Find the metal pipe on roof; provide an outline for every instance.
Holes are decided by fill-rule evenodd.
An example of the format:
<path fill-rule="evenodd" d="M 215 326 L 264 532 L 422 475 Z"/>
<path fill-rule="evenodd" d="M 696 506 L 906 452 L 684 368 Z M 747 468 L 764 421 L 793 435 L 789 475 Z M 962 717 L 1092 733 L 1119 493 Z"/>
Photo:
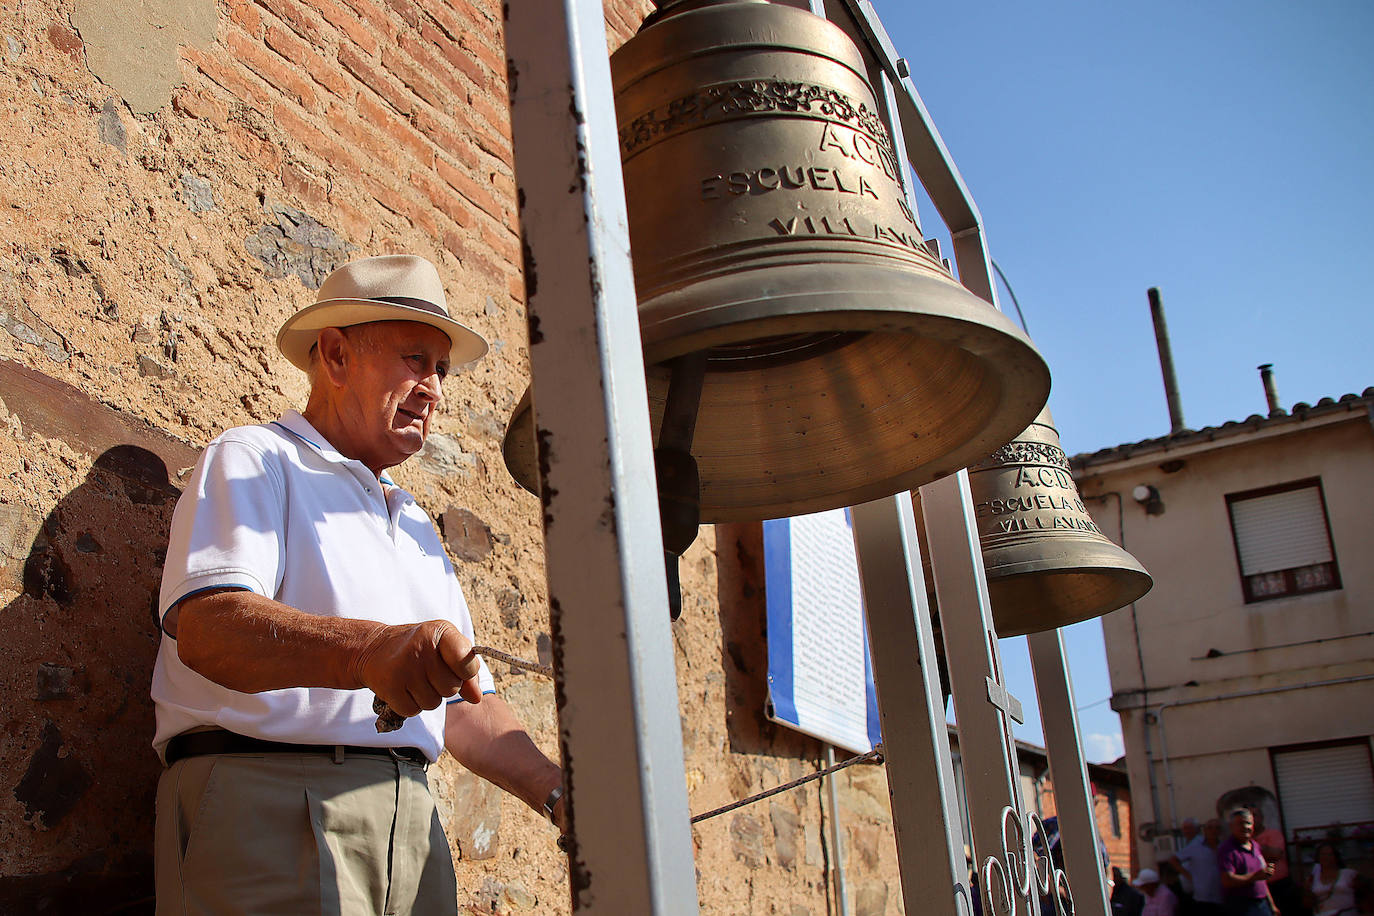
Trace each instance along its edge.
<path fill-rule="evenodd" d="M 1183 432 L 1186 428 L 1183 417 L 1167 327 L 1158 288 L 1151 287 L 1148 291 L 1148 296 L 1161 365 L 1171 425 L 1171 435 Z"/>
<path fill-rule="evenodd" d="M 1281 416 L 1286 413 L 1281 406 L 1272 368 L 1272 364 L 1266 363 L 1258 367 L 1265 393 L 1269 417 Z"/>

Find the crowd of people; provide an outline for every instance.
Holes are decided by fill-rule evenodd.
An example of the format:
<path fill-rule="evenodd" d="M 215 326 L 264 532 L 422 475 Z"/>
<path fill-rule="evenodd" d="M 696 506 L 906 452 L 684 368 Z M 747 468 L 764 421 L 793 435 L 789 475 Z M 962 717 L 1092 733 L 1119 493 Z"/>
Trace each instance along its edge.
<path fill-rule="evenodd" d="M 1132 880 L 1113 867 L 1114 883 L 1111 900 L 1113 916 L 1349 916 L 1372 911 L 1364 883 L 1355 870 L 1345 866 L 1336 843 L 1319 843 L 1309 872 L 1300 882 L 1291 874 L 1283 832 L 1266 826 L 1260 810 L 1241 807 L 1229 813 L 1225 825 L 1215 817 L 1201 825 L 1190 817 L 1181 824 L 1183 843 L 1175 853 L 1152 868 L 1142 868 Z"/>

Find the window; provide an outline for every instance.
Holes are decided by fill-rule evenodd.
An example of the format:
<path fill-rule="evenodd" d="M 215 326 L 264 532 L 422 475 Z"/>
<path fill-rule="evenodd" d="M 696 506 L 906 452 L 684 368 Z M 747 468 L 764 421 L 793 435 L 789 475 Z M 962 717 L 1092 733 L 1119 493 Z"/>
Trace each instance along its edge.
<path fill-rule="evenodd" d="M 1270 750 L 1285 831 L 1290 835 L 1302 828 L 1328 828 L 1334 825 L 1374 822 L 1374 771 L 1369 741 L 1362 738 L 1355 741 L 1331 742 Z"/>
<path fill-rule="evenodd" d="M 1109 809 L 1112 834 L 1114 838 L 1118 838 L 1122 836 L 1120 817 L 1116 787 L 1106 787 L 1105 794 Z"/>
<path fill-rule="evenodd" d="M 1246 604 L 1292 595 L 1340 588 L 1341 584 L 1332 546 L 1323 493 L 1319 479 L 1311 479 L 1253 491 L 1228 495 L 1227 500 Z"/>

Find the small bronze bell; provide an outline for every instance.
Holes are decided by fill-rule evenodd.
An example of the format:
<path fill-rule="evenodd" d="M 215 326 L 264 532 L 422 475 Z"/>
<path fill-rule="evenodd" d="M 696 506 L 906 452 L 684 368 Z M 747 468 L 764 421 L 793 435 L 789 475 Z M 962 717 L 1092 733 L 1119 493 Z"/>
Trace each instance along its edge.
<path fill-rule="evenodd" d="M 756 0 L 699 0 L 668 6 L 611 57 L 651 419 L 661 452 L 669 383 L 686 358 L 696 361 L 691 433 L 671 447 L 695 462 L 695 474 L 673 473 L 675 481 L 699 480 L 699 521 L 717 522 L 789 516 L 850 505 L 914 488 L 976 461 L 1028 424 L 1048 397 L 1049 370 L 1029 339 L 992 306 L 965 290 L 926 248 L 902 189 L 897 155 L 879 113 L 860 53 L 840 28 L 806 11 Z M 503 451 L 512 475 L 529 490 L 539 487 L 533 423 L 526 400 L 511 422 Z"/>
<path fill-rule="evenodd" d="M 1021 435 L 969 470 L 969 477 L 995 628 L 1001 638 L 1061 627 L 1118 609 L 1142 597 L 1152 586 L 1152 578 L 1136 559 L 1100 533 L 1083 503 L 1047 407 Z M 927 589 L 933 589 L 933 577 L 927 568 Z M 915 495 L 918 516 L 920 512 L 919 495 Z"/>

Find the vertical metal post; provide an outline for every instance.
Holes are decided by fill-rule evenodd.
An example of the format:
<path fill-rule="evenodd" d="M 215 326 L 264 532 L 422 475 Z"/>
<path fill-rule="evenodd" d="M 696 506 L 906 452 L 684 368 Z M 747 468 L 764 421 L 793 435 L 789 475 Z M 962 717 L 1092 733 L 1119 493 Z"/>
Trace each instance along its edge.
<path fill-rule="evenodd" d="M 824 18 L 826 14 L 824 6 L 824 0 L 772 0 L 776 3 L 808 11 Z"/>
<path fill-rule="evenodd" d="M 842 832 L 839 817 L 839 805 L 835 774 L 825 777 L 831 812 L 830 822 L 831 844 L 834 853 L 835 895 L 837 897 L 840 916 L 849 916 L 850 911 L 848 902 Z M 826 744 L 826 767 L 833 767 L 836 763 L 833 745 Z"/>
<path fill-rule="evenodd" d="M 601 0 L 531 0 L 508 4 L 506 30 L 516 174 L 519 186 L 536 428 L 538 436 L 560 739 L 574 840 L 569 865 L 573 910 L 589 913 L 696 914 L 696 888 L 649 419 L 610 73 Z"/>
<path fill-rule="evenodd" d="M 1008 719 L 1019 712 L 1003 686 L 1002 665 L 987 594 L 986 578 L 966 470 L 921 488 L 922 511 L 930 552 L 959 733 L 961 759 L 975 854 L 975 866 L 996 859 L 1009 879 L 1011 906 L 1024 897 L 1014 891 L 1019 879 L 1017 834 L 1005 832 L 1004 809 L 1011 808 L 1020 824 L 1023 809 L 1019 797 L 1018 762 Z M 999 890 L 987 886 L 987 868 L 980 868 L 980 885 L 986 900 Z M 993 914 L 998 909 L 985 905 L 983 912 Z"/>
<path fill-rule="evenodd" d="M 1056 803 L 1065 870 L 1069 878 L 1077 911 L 1092 916 L 1106 916 L 1110 911 L 1107 895 L 1106 878 L 1097 846 L 1097 833 L 1090 788 L 1083 754 L 1071 680 L 1065 657 L 1061 631 L 1055 630 L 1030 634 L 1028 638 Z"/>
<path fill-rule="evenodd" d="M 958 897 L 963 896 L 965 913 L 971 912 L 962 849 L 962 829 L 915 519 L 910 496 L 904 493 L 854 507 L 851 511 L 884 742 L 883 746 L 904 900 L 922 914 L 953 916 L 961 912 Z"/>
<path fill-rule="evenodd" d="M 910 212 L 920 232 L 920 220 L 918 204 L 915 196 L 910 164 L 905 154 L 906 144 L 902 126 L 898 111 L 894 87 L 885 70 L 880 67 L 874 67 L 869 74 L 875 83 L 874 89 L 881 112 L 881 116 L 891 131 L 894 150 L 904 151 L 898 158 L 898 162 L 901 179 Z"/>

